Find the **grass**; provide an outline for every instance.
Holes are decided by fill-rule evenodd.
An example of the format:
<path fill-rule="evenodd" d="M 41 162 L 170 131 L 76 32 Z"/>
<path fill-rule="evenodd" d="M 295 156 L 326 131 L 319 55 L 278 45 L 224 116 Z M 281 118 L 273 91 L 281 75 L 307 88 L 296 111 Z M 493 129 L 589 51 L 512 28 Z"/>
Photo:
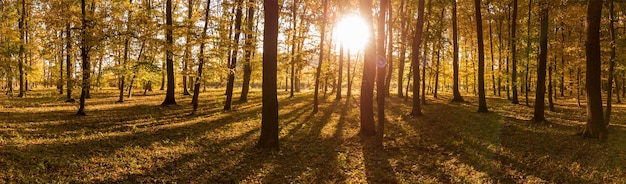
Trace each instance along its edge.
<path fill-rule="evenodd" d="M 424 117 L 412 118 L 405 116 L 411 111 L 409 102 L 393 97 L 387 99 L 386 116 L 385 148 L 380 150 L 373 146 L 375 139 L 358 137 L 359 123 L 358 98 L 336 101 L 331 97 L 321 100 L 320 112 L 312 115 L 312 93 L 301 93 L 290 99 L 287 92 L 279 91 L 281 151 L 269 152 L 253 148 L 260 134 L 261 104 L 260 91 L 253 89 L 248 103 L 235 103 L 232 111 L 222 111 L 223 90 L 210 90 L 201 94 L 200 108 L 195 115 L 191 115 L 190 96 L 177 96 L 178 106 L 166 107 L 159 106 L 164 97 L 163 92 L 157 91 L 146 96 L 137 95 L 118 104 L 115 88 L 92 92 L 93 98 L 87 101 L 87 117 L 74 116 L 78 104 L 64 102 L 64 97 L 51 90 L 37 90 L 30 92 L 26 98 L 0 97 L 0 171 L 0 183 L 168 183 L 172 182 L 191 183 L 454 183 L 626 183 L 626 123 L 626 105 L 615 104 L 609 140 L 605 143 L 573 136 L 584 126 L 585 109 L 577 107 L 574 99 L 557 99 L 556 112 L 546 111 L 549 124 L 535 124 L 530 122 L 533 108 L 521 105 L 512 105 L 505 99 L 492 97 L 487 99 L 491 113 L 476 113 L 476 97 L 466 96 L 467 103 L 449 103 L 451 95 L 443 94 L 438 99 L 428 98 L 428 104 L 423 106 Z"/>

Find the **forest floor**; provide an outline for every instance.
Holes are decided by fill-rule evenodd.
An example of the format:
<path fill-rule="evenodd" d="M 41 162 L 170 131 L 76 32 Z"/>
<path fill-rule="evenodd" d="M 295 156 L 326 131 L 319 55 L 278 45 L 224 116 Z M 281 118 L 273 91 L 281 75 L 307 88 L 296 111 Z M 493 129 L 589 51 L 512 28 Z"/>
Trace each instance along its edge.
<path fill-rule="evenodd" d="M 270 152 L 253 148 L 260 134 L 261 114 L 261 92 L 253 89 L 248 103 L 235 102 L 233 110 L 223 112 L 224 90 L 212 90 L 201 93 L 200 110 L 194 115 L 189 115 L 191 108 L 189 96 L 177 96 L 178 106 L 164 107 L 158 106 L 164 98 L 163 91 L 156 91 L 146 96 L 138 94 L 122 103 L 116 103 L 118 91 L 111 89 L 92 92 L 93 98 L 87 101 L 87 116 L 76 116 L 77 103 L 64 103 L 65 97 L 52 90 L 36 90 L 29 92 L 26 98 L 0 96 L 0 183 L 137 183 L 141 182 L 154 183 L 290 183 L 551 183 L 626 183 L 626 104 L 615 104 L 608 142 L 584 139 L 574 135 L 584 127 L 585 109 L 577 106 L 576 99 L 558 98 L 555 112 L 545 111 L 549 124 L 535 124 L 530 121 L 533 109 L 528 106 L 510 104 L 506 99 L 488 96 L 489 113 L 477 113 L 476 97 L 466 96 L 467 103 L 450 103 L 450 94 L 442 94 L 436 99 L 429 95 L 426 105 L 422 105 L 424 116 L 415 118 L 405 116 L 411 111 L 410 103 L 393 95 L 386 102 L 386 129 L 383 150 L 373 147 L 374 138 L 363 138 L 357 135 L 359 128 L 359 106 L 357 97 L 336 101 L 333 94 L 321 101 L 320 112 L 312 115 L 312 93 L 297 93 L 295 98 L 288 98 L 288 92 L 279 91 L 280 117 L 280 151 Z M 234 94 L 236 102 L 240 94 Z"/>

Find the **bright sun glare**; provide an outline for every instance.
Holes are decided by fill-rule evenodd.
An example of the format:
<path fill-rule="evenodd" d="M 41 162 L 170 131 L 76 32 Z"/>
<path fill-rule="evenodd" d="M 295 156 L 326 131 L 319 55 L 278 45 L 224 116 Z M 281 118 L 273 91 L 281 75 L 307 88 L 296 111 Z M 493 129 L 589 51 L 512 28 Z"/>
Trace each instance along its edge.
<path fill-rule="evenodd" d="M 334 31 L 335 39 L 336 40 L 344 45 L 344 48 L 349 49 L 353 51 L 357 51 L 363 49 L 369 38 L 369 32 L 370 30 L 363 19 L 356 15 L 350 15 L 341 19 L 338 23 Z"/>

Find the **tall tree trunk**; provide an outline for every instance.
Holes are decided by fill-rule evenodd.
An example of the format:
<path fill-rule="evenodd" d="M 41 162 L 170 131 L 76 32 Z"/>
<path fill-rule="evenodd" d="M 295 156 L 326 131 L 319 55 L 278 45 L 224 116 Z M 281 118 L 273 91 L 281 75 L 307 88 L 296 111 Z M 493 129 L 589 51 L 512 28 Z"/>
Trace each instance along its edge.
<path fill-rule="evenodd" d="M 486 98 L 484 84 L 485 83 L 484 76 L 484 53 L 483 30 L 482 26 L 481 5 L 481 0 L 475 0 L 476 16 L 477 29 L 478 49 L 478 86 L 478 97 L 479 95 L 478 104 L 479 102 L 478 112 L 488 112 L 486 102 Z"/>
<path fill-rule="evenodd" d="M 58 84 L 59 94 L 63 94 L 63 73 L 64 68 L 63 65 L 63 58 L 65 51 L 65 49 L 63 49 L 62 42 L 61 43 L 60 48 L 61 46 L 59 58 L 58 62 L 60 67 L 59 68 L 59 82 Z M 58 38 L 61 39 L 62 39 L 63 33 L 63 31 L 59 31 L 59 35 Z"/>
<path fill-rule="evenodd" d="M 525 75 L 524 86 L 525 98 L 525 102 L 528 107 L 529 103 L 529 99 L 528 92 L 530 91 L 530 87 L 531 85 L 529 72 L 530 58 L 530 53 L 532 49 L 531 36 L 531 27 L 532 7 L 532 0 L 529 0 L 528 13 L 527 29 L 527 33 L 526 56 L 527 58 L 525 66 Z"/>
<path fill-rule="evenodd" d="M 393 36 L 393 12 L 392 7 L 391 0 L 386 0 L 387 5 L 386 6 L 388 14 L 387 19 L 387 35 L 388 39 L 387 46 L 387 68 L 388 70 L 386 74 L 385 89 L 385 96 L 390 96 L 390 91 L 391 81 L 393 74 L 393 42 L 394 44 Z M 384 53 L 383 51 L 381 54 Z M 384 46 L 379 46 L 382 47 Z"/>
<path fill-rule="evenodd" d="M 127 72 L 122 72 L 119 77 L 120 77 L 119 96 L 119 98 L 117 102 L 118 103 L 124 102 L 124 98 L 125 80 L 125 73 Z M 128 61 L 129 49 L 129 45 L 130 39 L 128 38 L 126 38 L 124 42 L 124 51 L 122 66 L 125 69 Z"/>
<path fill-rule="evenodd" d="M 245 52 L 244 61 L 244 70 L 242 90 L 241 95 L 239 101 L 243 102 L 247 102 L 251 76 L 252 70 L 251 61 L 252 53 L 254 52 L 253 43 L 255 42 L 253 34 L 254 18 L 254 12 L 255 0 L 248 0 L 247 20 L 246 18 L 247 24 L 246 39 L 244 45 Z M 287 86 L 287 82 L 285 82 L 285 86 Z M 287 88 L 284 89 L 287 90 Z"/>
<path fill-rule="evenodd" d="M 66 26 L 66 63 L 67 85 L 67 89 L 66 96 L 67 94 L 66 102 L 75 102 L 75 101 L 72 97 L 73 79 L 72 81 L 71 64 L 72 66 L 71 57 L 72 53 L 71 49 L 72 45 L 71 34 L 70 23 L 67 23 Z"/>
<path fill-rule="evenodd" d="M 328 4 L 327 0 L 323 0 L 323 12 L 321 30 L 320 45 L 319 56 L 318 65 L 316 71 L 315 79 L 314 100 L 313 109 L 312 113 L 314 113 L 318 112 L 319 98 L 320 79 L 321 71 L 323 65 L 324 51 L 324 44 L 325 40 L 327 16 Z"/>
<path fill-rule="evenodd" d="M 517 88 L 518 84 L 517 83 L 517 68 L 516 47 L 516 40 L 517 40 L 516 36 L 517 28 L 516 29 L 517 24 L 517 20 L 518 0 L 513 0 L 513 8 L 511 24 L 511 35 L 510 39 L 511 49 L 511 56 L 512 66 L 511 70 L 512 74 L 511 73 L 512 93 L 512 98 L 511 100 L 513 104 L 519 104 Z"/>
<path fill-rule="evenodd" d="M 341 100 L 342 96 L 342 84 L 343 72 L 344 54 L 344 48 L 342 43 L 340 43 L 339 60 L 338 76 L 336 88 L 337 88 L 336 93 L 336 100 Z"/>
<path fill-rule="evenodd" d="M 552 66 L 548 67 L 548 95 L 549 109 L 551 112 L 555 112 L 554 103 L 554 101 L 556 97 L 556 92 L 554 86 L 553 78 L 552 73 L 553 75 L 553 69 L 556 70 L 556 58 L 555 56 L 552 64 L 553 64 Z"/>
<path fill-rule="evenodd" d="M 185 36 L 185 46 L 183 62 L 183 95 L 187 96 L 190 95 L 190 94 L 187 87 L 188 85 L 187 81 L 188 81 L 190 71 L 189 70 L 190 61 L 191 57 L 191 41 L 192 30 L 191 32 L 192 26 L 193 4 L 193 0 L 188 0 L 187 15 L 187 21 L 186 26 L 187 28 Z"/>
<path fill-rule="evenodd" d="M 132 96 L 132 91 L 137 74 L 139 71 L 139 66 L 135 66 L 134 68 L 133 66 L 133 76 L 132 76 L 129 84 L 128 93 L 128 98 L 131 98 Z M 144 49 L 145 45 L 145 40 L 142 40 L 142 42 L 141 46 L 140 51 L 137 57 L 137 62 L 140 62 L 143 56 Z"/>
<path fill-rule="evenodd" d="M 89 37 L 90 33 L 88 33 L 89 25 L 87 18 L 85 4 L 85 0 L 81 0 L 81 10 L 82 14 L 81 23 L 82 23 L 81 30 L 81 44 L 80 51 L 81 49 L 82 72 L 82 87 L 81 94 L 79 102 L 79 108 L 77 114 L 82 116 L 86 115 L 85 110 L 84 112 L 85 106 L 85 101 L 90 85 L 90 73 L 91 73 L 90 69 L 89 52 L 91 48 L 90 42 L 91 38 Z"/>
<path fill-rule="evenodd" d="M 207 3 L 205 9 L 205 13 L 204 26 L 201 35 L 200 46 L 200 50 L 198 62 L 198 72 L 195 80 L 194 81 L 194 92 L 192 98 L 192 105 L 193 109 L 191 113 L 192 114 L 193 114 L 197 111 L 198 105 L 198 101 L 200 91 L 200 87 L 203 70 L 205 55 L 205 45 L 206 33 L 208 26 L 209 18 L 210 6 L 211 0 L 207 0 Z"/>
<path fill-rule="evenodd" d="M 223 110 L 231 110 L 231 105 L 234 88 L 235 75 L 234 71 L 236 67 L 239 44 L 239 40 L 241 32 L 242 16 L 242 12 L 243 0 L 237 0 L 235 3 L 236 5 L 235 24 L 234 45 L 232 49 L 230 61 L 228 65 L 229 70 L 228 81 L 226 91 L 226 100 Z"/>
<path fill-rule="evenodd" d="M 539 61 L 537 71 L 537 79 L 536 96 L 535 100 L 534 117 L 531 119 L 535 122 L 544 122 L 545 120 L 545 83 L 547 62 L 548 44 L 548 35 L 549 13 L 548 6 L 547 2 L 542 2 L 541 8 L 542 8 L 540 19 L 541 24 L 540 31 L 540 40 Z"/>
<path fill-rule="evenodd" d="M 495 96 L 497 95 L 496 86 L 495 74 L 494 67 L 495 60 L 494 55 L 493 42 L 492 21 L 489 21 L 489 40 L 490 44 L 491 62 L 491 69 L 492 81 L 492 85 L 493 95 Z"/>
<path fill-rule="evenodd" d="M 606 125 L 608 126 L 610 122 L 611 118 L 612 102 L 613 89 L 612 87 L 613 85 L 614 69 L 616 54 L 616 46 L 617 48 L 616 40 L 614 22 L 614 0 L 609 0 L 609 15 L 610 13 L 609 20 L 609 28 L 611 43 L 610 41 L 611 47 L 610 58 L 608 78 L 607 101 L 607 105 L 605 114 L 604 119 Z"/>
<path fill-rule="evenodd" d="M 22 0 L 21 3 L 21 11 L 20 13 L 21 15 L 19 19 L 18 27 L 20 34 L 20 41 L 18 57 L 19 57 L 18 61 L 19 81 L 19 92 L 18 97 L 24 97 L 26 89 L 25 88 L 25 78 L 24 63 L 26 58 L 25 49 L 25 37 L 26 31 L 24 30 L 28 29 L 24 25 L 26 21 L 26 0 Z"/>
<path fill-rule="evenodd" d="M 504 46 L 502 36 L 503 38 L 502 29 L 503 19 L 500 19 L 500 21 L 498 27 L 498 39 L 499 43 L 498 52 L 498 68 L 497 87 L 497 92 L 499 97 L 501 97 L 502 86 L 502 82 L 501 78 L 503 71 L 502 73 L 503 55 L 503 48 Z"/>
<path fill-rule="evenodd" d="M 291 67 L 291 76 L 290 83 L 291 81 L 290 88 L 290 98 L 294 97 L 294 85 L 296 85 L 295 80 L 296 82 L 296 73 L 295 69 L 296 61 L 296 46 L 298 42 L 297 35 L 298 32 L 296 31 L 297 27 L 297 19 L 298 13 L 297 15 L 298 5 L 298 0 L 294 0 L 293 2 L 292 11 L 292 33 L 291 52 L 291 59 L 290 63 Z"/>
<path fill-rule="evenodd" d="M 346 103 L 350 101 L 351 97 L 352 89 L 352 78 L 351 65 L 352 67 L 351 60 L 351 56 L 349 48 L 347 51 L 347 59 L 346 57 L 347 65 L 347 88 Z"/>
<path fill-rule="evenodd" d="M 404 43 L 404 40 L 407 40 L 407 30 L 408 28 L 406 23 L 407 17 L 405 14 L 405 0 L 401 0 L 400 4 L 400 8 L 401 26 L 401 38 L 402 42 L 400 42 L 400 46 L 398 66 L 398 95 L 399 99 L 404 97 L 403 92 L 403 83 L 405 63 L 406 45 L 406 43 Z"/>
<path fill-rule="evenodd" d="M 588 0 L 587 5 L 587 15 L 586 34 L 585 47 L 587 59 L 586 64 L 587 72 L 586 72 L 587 118 L 587 122 L 585 128 L 582 132 L 583 137 L 593 138 L 605 140 L 608 138 L 608 133 L 607 128 L 603 119 L 603 115 L 601 89 L 601 60 L 600 37 L 600 29 L 602 5 L 603 1 L 601 0 Z"/>
<path fill-rule="evenodd" d="M 167 86 L 166 97 L 161 105 L 163 106 L 174 105 L 176 104 L 175 97 L 175 82 L 174 75 L 173 52 L 173 36 L 172 13 L 172 0 L 167 0 L 166 3 L 166 44 L 165 42 L 167 73 Z"/>
<path fill-rule="evenodd" d="M 278 108 L 276 79 L 277 63 L 277 46 L 278 30 L 279 26 L 278 21 L 279 16 L 278 11 L 279 8 L 277 0 L 264 0 L 264 10 L 265 16 L 264 27 L 263 62 L 263 84 L 262 94 L 263 98 L 262 113 L 262 120 L 261 135 L 256 147 L 277 150 L 279 149 L 278 128 Z"/>
<path fill-rule="evenodd" d="M 376 135 L 376 129 L 374 119 L 373 98 L 373 94 L 376 71 L 376 60 L 377 56 L 376 49 L 376 39 L 373 33 L 369 33 L 369 41 L 366 45 L 364 51 L 364 59 L 361 88 L 360 101 L 360 115 L 361 123 L 359 135 L 364 136 L 372 136 Z M 366 25 L 373 30 L 372 5 L 372 1 L 366 0 L 360 0 L 360 6 L 361 16 L 364 16 Z"/>
<path fill-rule="evenodd" d="M 413 94 L 412 111 L 410 115 L 415 117 L 422 115 L 421 109 L 420 98 L 420 87 L 419 83 L 420 79 L 419 70 L 420 64 L 420 60 L 419 56 L 422 39 L 422 35 L 424 22 L 424 0 L 419 0 L 418 7 L 418 17 L 417 19 L 415 33 L 412 45 L 412 60 L 414 69 L 413 78 L 414 83 L 413 88 Z"/>
<path fill-rule="evenodd" d="M 452 101 L 455 102 L 463 102 L 464 100 L 459 91 L 459 60 L 458 56 L 459 54 L 458 35 L 457 14 L 457 5 L 456 0 L 451 0 L 453 1 L 452 10 L 452 25 L 453 47 L 453 97 Z"/>
<path fill-rule="evenodd" d="M 381 0 L 379 13 L 377 43 L 375 47 L 378 49 L 376 53 L 380 54 L 377 63 L 377 74 L 376 89 L 377 93 L 376 97 L 377 103 L 377 113 L 378 127 L 376 139 L 376 143 L 378 147 L 382 148 L 383 146 L 384 131 L 385 113 L 385 97 L 389 92 L 385 82 L 386 73 L 386 69 L 387 63 L 384 61 L 385 59 L 384 55 L 385 51 L 385 39 L 387 38 L 385 30 L 385 21 L 389 3 L 390 0 Z M 391 28 L 391 23 L 389 23 L 389 24 Z"/>
<path fill-rule="evenodd" d="M 565 75 L 565 59 L 564 55 L 565 51 L 565 40 L 564 27 L 563 30 L 561 33 L 561 67 L 562 65 L 561 75 L 560 94 L 561 97 L 564 97 L 564 95 L 565 85 L 564 87 L 565 81 L 564 79 Z M 564 26 L 564 24 L 561 25 Z M 571 72 L 571 69 L 570 70 Z"/>

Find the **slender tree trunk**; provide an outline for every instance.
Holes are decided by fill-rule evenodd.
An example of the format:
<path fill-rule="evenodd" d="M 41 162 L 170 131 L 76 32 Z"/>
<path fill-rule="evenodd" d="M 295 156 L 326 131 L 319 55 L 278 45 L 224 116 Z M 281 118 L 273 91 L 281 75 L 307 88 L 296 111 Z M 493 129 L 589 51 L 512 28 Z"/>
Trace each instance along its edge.
<path fill-rule="evenodd" d="M 387 46 L 387 68 L 388 70 L 386 74 L 385 89 L 385 96 L 390 96 L 390 91 L 391 81 L 393 74 L 393 60 L 394 62 L 393 53 L 393 42 L 394 44 L 393 35 L 393 12 L 391 2 L 391 0 L 386 0 L 387 5 L 386 6 L 388 14 L 387 21 L 387 35 L 388 39 Z M 379 46 L 382 47 L 384 46 Z"/>
<path fill-rule="evenodd" d="M 21 11 L 20 13 L 21 15 L 19 19 L 18 27 L 20 34 L 20 41 L 18 57 L 19 57 L 18 61 L 19 81 L 19 92 L 18 97 L 24 97 L 26 89 L 25 88 L 25 77 L 24 64 L 26 56 L 25 51 L 25 39 L 26 31 L 24 30 L 28 29 L 24 25 L 26 21 L 26 0 L 22 0 L 21 3 Z"/>
<path fill-rule="evenodd" d="M 436 53 L 435 72 L 434 83 L 433 97 L 436 98 L 437 98 L 437 96 L 439 88 L 439 82 L 440 64 L 440 54 L 441 42 L 440 38 L 437 39 L 436 49 L 437 49 Z M 438 36 L 440 37 L 441 35 Z"/>
<path fill-rule="evenodd" d="M 548 47 L 548 35 L 549 13 L 548 6 L 547 2 L 542 2 L 541 9 L 542 9 L 540 17 L 541 26 L 540 29 L 540 40 L 539 61 L 537 71 L 537 81 L 534 115 L 535 116 L 531 119 L 535 122 L 545 122 L 545 83 L 547 63 Z M 550 95 L 552 89 L 550 87 Z"/>
<path fill-rule="evenodd" d="M 59 84 L 58 82 L 59 88 L 59 94 L 63 94 L 63 74 L 63 68 L 64 70 L 63 63 L 63 57 L 65 53 L 65 48 L 64 50 L 61 42 L 60 48 L 61 46 L 60 52 L 61 52 L 58 59 L 59 59 L 58 62 L 60 67 L 59 68 Z M 63 31 L 59 31 L 59 39 L 62 39 Z"/>
<path fill-rule="evenodd" d="M 503 20 L 501 18 L 499 23 L 498 30 L 498 39 L 499 43 L 498 52 L 498 68 L 497 87 L 497 92 L 499 97 L 501 97 L 502 86 L 502 82 L 501 78 L 503 71 L 502 72 L 503 56 L 503 48 L 504 46 L 502 36 L 503 38 L 502 29 Z"/>
<path fill-rule="evenodd" d="M 236 4 L 235 27 L 234 41 L 234 45 L 232 48 L 231 56 L 229 64 L 229 70 L 228 81 L 226 91 L 226 100 L 223 110 L 231 110 L 232 96 L 233 96 L 235 75 L 234 70 L 236 67 L 239 44 L 239 40 L 241 32 L 242 17 L 243 11 L 242 13 L 243 0 L 238 0 L 234 3 Z"/>
<path fill-rule="evenodd" d="M 390 0 L 381 0 L 380 5 L 377 40 L 378 42 L 375 47 L 377 47 L 377 53 L 380 54 L 377 63 L 377 74 L 376 89 L 377 93 L 376 97 L 377 103 L 377 113 L 378 127 L 376 139 L 376 143 L 378 147 L 383 148 L 384 129 L 385 115 L 385 97 L 389 92 L 385 82 L 386 74 L 386 62 L 381 64 L 380 60 L 384 60 L 385 46 L 385 40 L 387 37 L 385 34 L 385 21 L 389 3 Z M 388 24 L 391 25 L 391 23 Z"/>
<path fill-rule="evenodd" d="M 172 6 L 172 0 L 167 0 L 166 3 L 166 34 L 165 32 L 166 38 L 165 49 L 166 53 L 167 81 L 167 88 L 166 97 L 161 105 L 163 106 L 174 105 L 176 104 L 175 97 L 175 82 L 174 75 L 173 52 L 173 45 L 174 47 L 173 38 L 173 33 L 172 14 L 171 10 Z"/>
<path fill-rule="evenodd" d="M 189 69 L 191 54 L 191 33 L 192 25 L 193 6 L 193 2 L 192 0 L 188 0 L 187 15 L 187 28 L 185 36 L 185 46 L 183 62 L 183 95 L 187 96 L 190 95 L 190 94 L 187 87 L 188 85 L 187 81 L 188 83 L 189 73 L 190 73 Z"/>
<path fill-rule="evenodd" d="M 205 55 L 205 45 L 206 33 L 208 26 L 209 19 L 210 5 L 211 1 L 207 0 L 207 3 L 205 9 L 205 13 L 204 26 L 201 34 L 200 47 L 199 59 L 198 68 L 198 72 L 195 80 L 194 81 L 194 92 L 192 98 L 192 105 L 193 109 L 191 113 L 192 114 L 193 114 L 197 111 L 198 105 L 198 101 L 200 90 L 199 92 L 200 87 L 203 70 Z"/>
<path fill-rule="evenodd" d="M 140 67 L 136 66 L 134 67 L 133 68 L 133 75 L 131 78 L 128 91 L 128 98 L 131 98 L 132 96 L 132 91 L 137 74 L 139 70 L 139 68 Z M 145 45 L 145 41 L 142 41 L 142 45 L 141 46 L 140 51 L 137 57 L 137 61 L 139 62 L 143 56 L 144 49 Z"/>
<path fill-rule="evenodd" d="M 66 26 L 66 63 L 67 85 L 67 89 L 66 96 L 67 94 L 66 102 L 75 102 L 71 95 L 72 93 L 73 83 L 71 69 L 72 62 L 71 61 L 71 57 L 72 53 L 71 49 L 72 45 L 70 23 L 67 23 Z"/>
<path fill-rule="evenodd" d="M 276 78 L 277 64 L 277 50 L 278 30 L 279 26 L 278 21 L 279 16 L 278 12 L 279 8 L 277 0 L 264 0 L 264 12 L 265 16 L 264 27 L 263 62 L 263 84 L 262 94 L 263 98 L 262 113 L 262 120 L 261 135 L 256 147 L 261 148 L 277 150 L 279 149 L 279 141 L 278 136 L 279 132 L 278 125 L 278 107 Z"/>
<path fill-rule="evenodd" d="M 420 64 L 420 60 L 419 56 L 422 39 L 422 35 L 424 22 L 424 0 L 419 0 L 418 7 L 418 17 L 417 19 L 415 33 L 412 45 L 412 59 L 414 70 L 413 76 L 414 80 L 413 91 L 414 92 L 412 106 L 412 111 L 410 115 L 415 117 L 422 115 L 421 109 L 420 98 L 420 87 L 419 83 L 420 79 L 419 70 Z"/>
<path fill-rule="evenodd" d="M 489 40 L 490 44 L 491 62 L 491 69 L 492 81 L 492 85 L 493 95 L 495 96 L 497 95 L 496 86 L 495 74 L 494 67 L 495 60 L 494 55 L 493 42 L 492 21 L 489 21 Z"/>
<path fill-rule="evenodd" d="M 296 38 L 297 38 L 297 29 L 296 24 L 297 26 L 297 20 L 298 0 L 294 0 L 292 10 L 292 33 L 291 55 L 291 64 L 290 62 L 291 68 L 291 76 L 290 83 L 291 81 L 290 88 L 290 98 L 294 97 L 294 85 L 296 85 L 295 81 L 296 81 L 296 74 L 295 70 L 296 60 L 296 46 L 298 42 Z"/>
<path fill-rule="evenodd" d="M 398 95 L 399 99 L 404 97 L 403 92 L 403 83 L 405 63 L 406 47 L 406 43 L 404 43 L 404 40 L 407 40 L 407 30 L 408 28 L 406 23 L 407 17 L 404 12 L 405 12 L 405 0 L 401 0 L 400 5 L 401 27 L 401 38 L 402 42 L 400 42 L 400 46 L 398 66 Z"/>
<path fill-rule="evenodd" d="M 517 40 L 516 36 L 517 28 L 516 29 L 517 23 L 517 18 L 518 0 L 513 0 L 513 8 L 511 24 L 511 36 L 510 41 L 511 47 L 512 75 L 511 73 L 512 93 L 512 99 L 511 99 L 513 104 L 519 104 L 517 88 L 518 84 L 517 83 L 517 68 L 516 47 L 516 40 Z"/>
<path fill-rule="evenodd" d="M 81 49 L 82 72 L 82 87 L 81 94 L 79 102 L 79 108 L 77 114 L 82 116 L 86 115 L 85 110 L 85 101 L 90 84 L 89 82 L 90 74 L 90 70 L 89 51 L 91 46 L 89 44 L 90 39 L 88 31 L 89 27 L 86 12 L 85 4 L 85 0 L 81 0 L 81 6 L 82 18 L 81 20 L 82 24 L 81 29 L 81 44 L 80 51 Z"/>
<path fill-rule="evenodd" d="M 453 97 L 452 101 L 455 102 L 463 102 L 464 100 L 459 91 L 459 60 L 458 56 L 459 54 L 458 35 L 457 14 L 457 5 L 456 0 L 451 0 L 453 1 L 452 10 L 452 25 L 453 47 Z"/>
<path fill-rule="evenodd" d="M 351 63 L 351 56 L 349 48 L 347 51 L 347 71 L 347 90 L 346 101 L 349 102 L 351 98 L 352 86 L 352 82 Z"/>
<path fill-rule="evenodd" d="M 119 97 L 117 103 L 121 103 L 124 102 L 124 98 L 125 80 L 125 72 L 122 72 L 119 77 L 120 77 Z M 126 68 L 127 62 L 128 62 L 129 46 L 129 42 L 130 42 L 129 38 L 126 38 L 124 42 L 125 42 L 124 47 L 124 53 L 123 58 L 122 67 Z"/>
<path fill-rule="evenodd" d="M 549 109 L 551 112 L 555 112 L 554 105 L 554 99 L 552 99 L 556 97 L 556 92 L 553 86 L 553 79 L 552 74 L 553 69 L 556 70 L 556 57 L 555 57 L 553 62 L 553 66 L 548 67 L 548 95 L 549 105 Z"/>
<path fill-rule="evenodd" d="M 314 95 L 313 113 L 314 113 L 318 112 L 319 98 L 320 79 L 321 71 L 323 65 L 324 51 L 324 44 L 325 40 L 327 16 L 328 4 L 327 0 L 323 0 L 323 8 L 324 8 L 323 12 L 321 30 L 320 45 L 319 56 L 318 65 L 316 71 Z"/>
<path fill-rule="evenodd" d="M 373 93 L 375 81 L 377 52 L 376 47 L 376 39 L 373 33 L 368 33 L 370 39 L 367 43 L 364 50 L 364 59 L 360 99 L 360 123 L 361 123 L 359 135 L 364 136 L 372 136 L 376 135 L 376 130 L 374 118 L 373 99 Z M 363 15 L 367 26 L 373 29 L 372 6 L 372 1 L 366 0 L 361 0 L 360 5 L 361 17 Z"/>
<path fill-rule="evenodd" d="M 564 97 L 565 83 L 564 76 L 565 78 L 565 59 L 564 55 L 565 51 L 565 36 L 564 31 L 565 33 L 564 29 L 561 33 L 561 67 L 562 65 L 561 75 L 560 94 L 561 97 Z M 561 25 L 564 26 L 564 24 Z M 571 72 L 571 69 L 570 70 Z"/>
<path fill-rule="evenodd" d="M 477 29 L 478 49 L 478 86 L 478 91 L 479 99 L 478 101 L 479 105 L 478 112 L 488 112 L 486 101 L 484 83 L 485 83 L 484 76 L 484 53 L 483 32 L 482 25 L 481 4 L 481 0 L 475 0 L 476 16 Z"/>
<path fill-rule="evenodd" d="M 525 86 L 524 85 L 525 98 L 525 102 L 528 107 L 529 104 L 529 99 L 528 92 L 531 90 L 529 89 L 531 85 L 529 72 L 530 58 L 530 54 L 532 47 L 531 38 L 531 27 L 532 7 L 532 0 L 529 0 L 528 14 L 527 29 L 527 43 L 526 54 L 527 58 L 525 68 L 525 78 L 524 82 Z"/>
<path fill-rule="evenodd" d="M 606 111 L 604 117 L 604 121 L 607 126 L 609 125 L 611 119 L 612 103 L 613 88 L 612 87 L 613 82 L 616 53 L 616 46 L 617 48 L 616 40 L 614 22 L 614 0 L 609 0 L 609 15 L 610 13 L 609 20 L 609 28 L 611 43 L 610 61 L 609 66 L 608 80 L 607 99 L 607 104 Z"/>
<path fill-rule="evenodd" d="M 342 96 L 341 97 L 342 90 L 342 86 L 343 70 L 344 56 L 343 58 L 344 50 L 343 44 L 340 44 L 339 59 L 338 77 L 337 82 L 336 89 L 337 87 L 336 94 L 336 100 L 341 100 Z"/>
<path fill-rule="evenodd" d="M 582 107 L 581 102 L 581 85 L 580 87 L 581 79 L 581 70 L 578 66 L 577 68 L 577 72 L 576 70 L 577 76 L 577 87 L 576 85 L 577 91 L 577 101 L 578 107 Z"/>
<path fill-rule="evenodd" d="M 246 18 L 247 24 L 246 39 L 244 45 L 245 52 L 244 61 L 244 69 L 243 82 L 241 95 L 239 101 L 243 102 L 247 102 L 252 70 L 251 61 L 252 54 L 255 50 L 253 47 L 255 41 L 253 36 L 254 16 L 254 8 L 255 0 L 248 0 L 247 20 Z M 285 91 L 287 91 L 287 81 L 285 81 Z"/>

